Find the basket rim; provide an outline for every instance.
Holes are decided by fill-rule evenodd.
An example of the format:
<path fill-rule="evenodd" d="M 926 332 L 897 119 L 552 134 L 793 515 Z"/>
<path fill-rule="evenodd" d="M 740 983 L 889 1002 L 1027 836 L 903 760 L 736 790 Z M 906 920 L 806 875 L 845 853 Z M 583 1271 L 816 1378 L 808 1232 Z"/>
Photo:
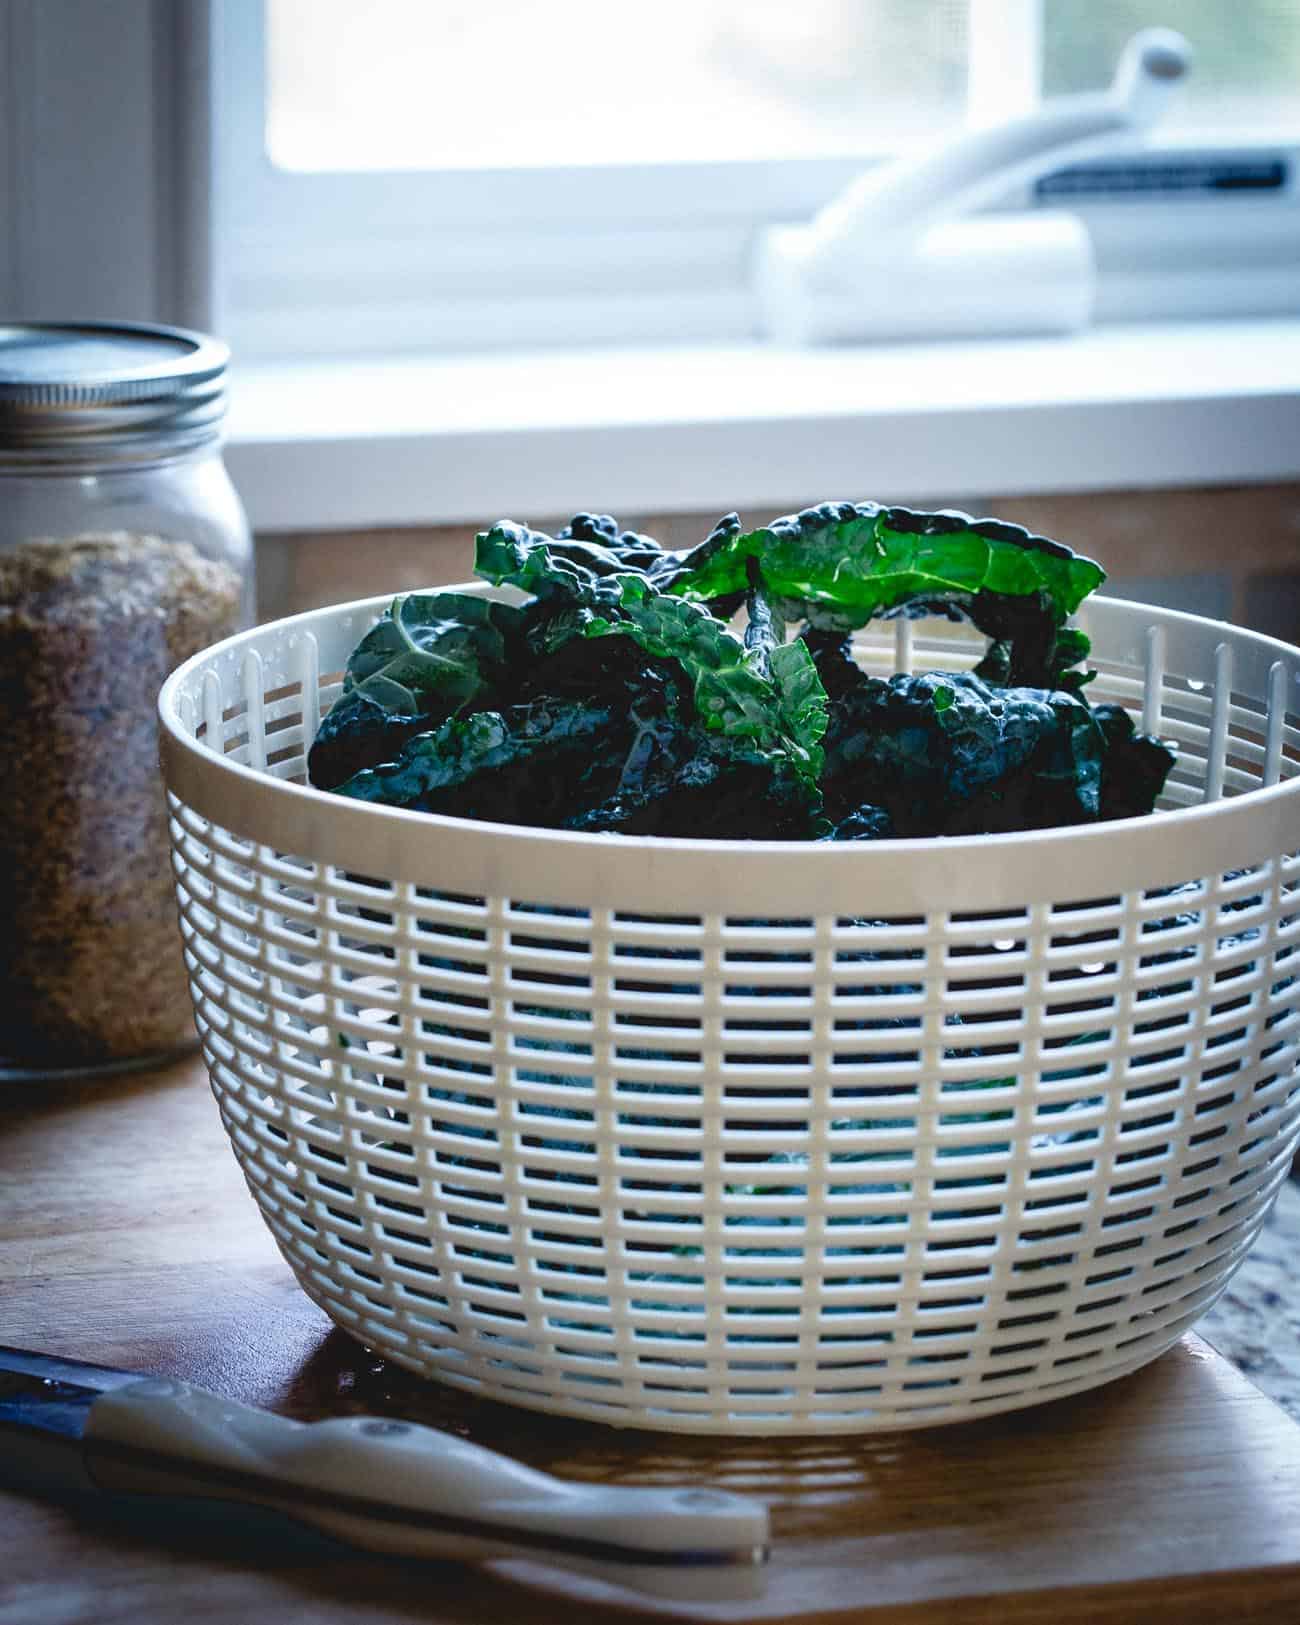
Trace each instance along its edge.
<path fill-rule="evenodd" d="M 853 881 L 881 911 L 926 911 L 940 891 L 959 909 L 999 906 L 1012 893 L 1025 904 L 1172 884 L 1289 852 L 1300 845 L 1300 774 L 1229 797 L 1107 823 L 1007 833 L 852 842 L 736 840 L 578 832 L 466 819 L 351 800 L 214 754 L 184 731 L 178 696 L 200 670 L 237 658 L 260 640 L 310 633 L 337 616 L 381 613 L 397 594 L 387 593 L 315 608 L 234 634 L 190 657 L 166 679 L 158 698 L 160 761 L 168 791 L 236 836 L 332 865 L 409 878 L 426 870 L 435 851 L 439 868 L 457 875 L 457 891 L 501 893 L 507 870 L 533 871 L 532 890 L 551 869 L 566 875 L 565 898 L 581 891 L 597 903 L 617 894 L 620 906 L 655 908 L 660 891 L 696 890 L 727 897 L 718 911 L 735 914 L 742 899 L 746 910 L 788 912 L 801 885 L 809 892 L 799 913 L 844 912 L 836 903 Z M 1243 640 L 1261 657 L 1298 665 L 1300 648 L 1228 623 L 1121 599 L 1098 597 L 1089 603 L 1108 615 Z M 719 886 L 717 872 L 744 858 L 744 881 Z M 477 581 L 416 590 L 496 592 Z M 922 890 L 916 891 L 915 875 L 929 873 Z M 712 912 L 702 894 L 696 913 Z M 643 883 L 626 886 L 640 869 Z"/>

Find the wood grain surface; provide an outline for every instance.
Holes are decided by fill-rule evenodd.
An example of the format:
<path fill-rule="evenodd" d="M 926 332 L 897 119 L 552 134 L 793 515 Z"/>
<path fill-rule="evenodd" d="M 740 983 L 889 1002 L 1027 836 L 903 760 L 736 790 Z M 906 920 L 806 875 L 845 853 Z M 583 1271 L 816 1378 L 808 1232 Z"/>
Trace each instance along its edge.
<path fill-rule="evenodd" d="M 1300 1429 L 1206 1345 L 1193 1337 L 1144 1371 L 1096 1392 L 984 1422 L 895 1435 L 725 1442 L 611 1429 L 504 1408 L 428 1384 L 374 1357 L 332 1326 L 297 1289 L 245 1191 L 197 1061 L 158 1072 L 85 1084 L 8 1085 L 0 1104 L 0 1341 L 185 1379 L 302 1419 L 364 1411 L 450 1428 L 558 1474 L 597 1483 L 713 1483 L 764 1498 L 773 1513 L 774 1551 L 765 1595 L 757 1601 L 706 1604 L 648 1603 L 627 1592 L 520 1564 L 482 1571 L 353 1555 L 307 1534 L 152 1504 L 65 1506 L 0 1491 L 0 1621 L 5 1625 L 168 1625 L 402 1622 L 522 1621 L 522 1625 L 608 1625 L 638 1617 L 927 1625 L 1300 1620 Z"/>

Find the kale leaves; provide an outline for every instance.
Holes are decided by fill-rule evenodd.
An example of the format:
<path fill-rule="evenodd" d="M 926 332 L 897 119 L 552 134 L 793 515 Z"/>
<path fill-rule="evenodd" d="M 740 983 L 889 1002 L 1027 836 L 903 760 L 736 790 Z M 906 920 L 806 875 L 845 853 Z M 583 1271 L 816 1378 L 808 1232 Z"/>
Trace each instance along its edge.
<path fill-rule="evenodd" d="M 724 600 L 745 586 L 748 561 L 756 559 L 780 613 L 816 628 L 852 631 L 878 615 L 962 614 L 1005 649 L 1006 683 L 1055 687 L 1064 669 L 1088 652 L 1082 634 L 1073 631 L 1058 650 L 1065 621 L 1105 578 L 1100 566 L 1060 545 L 1006 522 L 951 512 L 922 513 L 869 503 L 824 503 L 751 532 L 741 534 L 738 520 L 731 514 L 683 562 L 672 589 L 698 601 Z"/>
<path fill-rule="evenodd" d="M 495 585 L 508 584 L 533 592 L 559 609 L 558 620 L 570 637 L 628 637 L 652 660 L 670 664 L 690 685 L 694 719 L 701 730 L 751 742 L 753 750 L 804 780 L 814 795 L 821 764 L 819 742 L 826 723 L 824 698 L 809 651 L 795 644 L 777 644 L 770 634 L 745 642 L 701 606 L 657 590 L 652 574 L 604 571 L 525 527 L 502 523 L 480 537 L 475 569 Z M 561 646 L 552 639 L 550 653 Z"/>
<path fill-rule="evenodd" d="M 553 536 L 505 520 L 478 536 L 476 573 L 524 596 L 520 603 L 456 592 L 401 595 L 350 656 L 341 695 L 323 722 L 308 758 L 311 783 L 356 798 L 459 816 L 577 830 L 721 838 L 858 839 L 1018 830 L 1150 812 L 1174 758 L 1163 743 L 1139 734 L 1121 706 L 1090 707 L 1082 696 L 1088 640 L 1065 622 L 1103 578 L 1100 567 L 1057 544 L 996 520 L 829 502 L 747 534 L 730 514 L 699 547 L 678 554 L 602 515 L 580 514 Z M 847 634 L 875 616 L 938 614 L 967 618 L 991 640 L 976 671 L 872 678 L 851 657 Z M 726 623 L 744 605 L 743 631 Z"/>
<path fill-rule="evenodd" d="M 880 807 L 888 816 L 890 833 L 902 837 L 1004 832 L 1096 821 L 1101 815 L 1101 781 L 1107 739 L 1086 705 L 1071 693 L 1027 688 L 992 689 L 971 673 L 929 673 L 880 679 L 864 675 L 833 707 L 823 787 L 827 815 L 836 823 L 861 815 L 863 806 Z"/>
<path fill-rule="evenodd" d="M 526 617 L 514 606 L 470 593 L 402 594 L 352 652 L 345 672 L 342 694 L 323 721 L 310 751 L 309 770 L 312 783 L 333 789 L 360 770 L 385 760 L 403 742 L 495 690 L 518 659 Z"/>

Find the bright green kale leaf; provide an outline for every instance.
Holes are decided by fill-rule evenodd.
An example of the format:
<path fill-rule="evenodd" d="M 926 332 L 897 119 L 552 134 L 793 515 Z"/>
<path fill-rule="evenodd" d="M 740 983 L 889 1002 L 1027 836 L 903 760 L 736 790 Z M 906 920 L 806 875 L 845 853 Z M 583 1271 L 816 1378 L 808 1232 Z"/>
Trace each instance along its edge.
<path fill-rule="evenodd" d="M 658 591 L 651 575 L 606 569 L 608 559 L 581 558 L 547 535 L 504 520 L 477 538 L 476 571 L 494 584 L 510 584 L 541 596 L 541 615 L 534 615 L 527 634 L 528 647 L 554 657 L 572 637 L 630 637 L 650 656 L 679 664 L 691 685 L 698 716 L 707 731 L 752 739 L 761 751 L 789 756 L 796 775 L 814 792 L 821 763 L 819 741 L 825 726 L 824 697 L 808 652 L 797 645 L 779 646 L 770 623 L 748 648 L 720 621 L 700 606 Z"/>
<path fill-rule="evenodd" d="M 677 662 L 691 683 L 698 717 L 707 730 L 734 738 L 750 738 L 763 753 L 788 756 L 795 773 L 814 793 L 822 762 L 820 740 L 826 726 L 825 695 L 808 651 L 791 645 L 773 648 L 770 636 L 757 638 L 749 648 L 703 607 L 659 592 L 643 577 L 622 575 L 604 581 L 606 614 L 598 614 L 585 628 L 586 637 L 627 636 L 652 656 Z"/>
<path fill-rule="evenodd" d="M 1008 682 L 1049 686 L 1061 669 L 1055 645 L 1066 620 L 1105 577 L 1099 565 L 1018 526 L 953 512 L 923 513 L 873 504 L 825 503 L 746 534 L 730 515 L 683 562 L 668 589 L 695 601 L 713 602 L 746 589 L 749 558 L 758 558 L 777 612 L 820 628 L 849 631 L 879 614 L 960 613 L 1008 648 Z M 1070 651 L 1077 659 L 1080 647 L 1075 634 Z"/>
<path fill-rule="evenodd" d="M 800 640 L 786 642 L 784 622 L 773 611 L 758 561 L 750 560 L 751 587 L 746 599 L 748 622 L 744 635 L 746 658 L 772 685 L 775 713 L 785 737 L 798 741 L 807 752 L 815 780 L 820 775 L 823 761 L 820 743 L 827 727 L 827 698 L 808 646 Z"/>
<path fill-rule="evenodd" d="M 1014 598 L 1043 594 L 1059 624 L 1105 579 L 1101 567 L 1060 545 L 1005 522 L 951 512 L 923 513 L 870 504 L 825 503 L 746 534 L 729 515 L 705 542 L 686 555 L 671 591 L 704 602 L 748 587 L 747 559 L 759 558 L 764 580 L 776 600 L 790 606 L 787 614 L 838 630 L 854 630 L 875 615 L 920 599 L 929 602 L 973 597 L 981 591 Z"/>
<path fill-rule="evenodd" d="M 828 724 L 826 697 L 814 664 L 804 644 L 797 640 L 776 646 L 770 657 L 770 678 L 774 692 L 775 710 L 783 738 L 794 743 L 789 747 L 799 772 L 806 760 L 814 785 L 819 777 L 823 761 L 821 742 Z"/>

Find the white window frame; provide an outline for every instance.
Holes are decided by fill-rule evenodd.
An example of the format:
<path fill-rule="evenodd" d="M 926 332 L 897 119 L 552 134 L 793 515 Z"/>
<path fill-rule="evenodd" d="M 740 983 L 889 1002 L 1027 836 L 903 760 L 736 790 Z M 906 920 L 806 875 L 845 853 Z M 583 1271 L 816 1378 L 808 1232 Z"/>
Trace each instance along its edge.
<path fill-rule="evenodd" d="M 266 24 L 264 0 L 220 0 L 214 10 L 219 240 L 223 248 L 224 328 L 242 355 L 258 358 L 425 352 L 438 354 L 618 343 L 739 342 L 760 336 L 751 269 L 755 236 L 764 226 L 805 220 L 884 153 L 860 151 L 822 158 L 475 170 L 303 173 L 280 170 L 265 152 Z M 1277 313 L 1288 306 L 1286 278 L 1278 273 L 1278 245 L 1300 234 L 1293 218 L 1280 219 L 1274 200 L 1225 199 L 1189 210 L 1185 202 L 1075 206 L 1099 242 L 1100 320 Z M 1042 0 L 972 0 L 968 116 L 976 124 L 1031 110 L 1040 94 Z M 1194 153 L 1206 144 L 1195 132 L 1134 140 Z M 1249 152 L 1287 146 L 1271 131 L 1261 140 L 1215 141 Z M 1001 206 L 1032 209 L 1036 200 L 1023 186 Z M 1207 261 L 1204 275 L 1187 275 L 1195 255 Z M 1179 267 L 1175 276 L 1162 276 L 1161 261 Z"/>
<path fill-rule="evenodd" d="M 217 153 L 227 328 L 237 346 L 250 355 L 518 348 L 525 345 L 738 338 L 753 333 L 754 316 L 745 267 L 756 226 L 805 218 L 858 174 L 873 155 L 858 152 L 823 158 L 426 171 L 300 173 L 279 169 L 265 151 L 266 29 L 264 0 L 220 0 L 216 10 L 216 96 L 222 112 Z"/>

